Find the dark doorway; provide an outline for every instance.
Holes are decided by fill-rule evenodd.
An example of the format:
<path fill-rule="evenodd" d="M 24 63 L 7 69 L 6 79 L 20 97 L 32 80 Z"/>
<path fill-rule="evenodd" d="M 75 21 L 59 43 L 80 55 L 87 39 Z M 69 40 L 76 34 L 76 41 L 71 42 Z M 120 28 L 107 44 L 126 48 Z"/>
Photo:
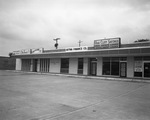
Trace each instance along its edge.
<path fill-rule="evenodd" d="M 127 63 L 125 62 L 120 62 L 120 77 L 126 77 L 127 75 L 127 70 L 126 72 L 127 67 Z"/>
<path fill-rule="evenodd" d="M 33 72 L 37 72 L 37 67 L 38 59 L 33 59 Z"/>
<path fill-rule="evenodd" d="M 78 74 L 83 74 L 83 65 L 84 61 L 83 63 L 83 58 L 78 58 Z"/>
<path fill-rule="evenodd" d="M 144 63 L 144 77 L 150 77 L 150 62 L 146 63 Z"/>
<path fill-rule="evenodd" d="M 60 72 L 63 73 L 69 73 L 69 58 L 61 58 L 61 68 Z"/>
<path fill-rule="evenodd" d="M 90 58 L 90 65 L 89 69 L 90 75 L 96 76 L 97 72 L 97 58 Z"/>

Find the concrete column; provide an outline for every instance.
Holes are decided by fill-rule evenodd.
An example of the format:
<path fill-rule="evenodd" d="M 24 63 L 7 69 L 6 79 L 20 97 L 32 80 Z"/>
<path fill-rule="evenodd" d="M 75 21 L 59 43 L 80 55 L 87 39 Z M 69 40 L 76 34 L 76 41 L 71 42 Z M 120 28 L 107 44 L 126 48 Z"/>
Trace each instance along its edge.
<path fill-rule="evenodd" d="M 33 71 L 33 59 L 31 59 L 30 70 L 31 71 Z"/>
<path fill-rule="evenodd" d="M 22 59 L 17 58 L 16 61 L 16 70 L 21 70 L 22 63 Z"/>
<path fill-rule="evenodd" d="M 49 71 L 50 73 L 51 63 L 51 59 L 49 59 Z"/>
<path fill-rule="evenodd" d="M 69 74 L 77 74 L 77 71 L 78 67 L 77 69 L 78 65 L 78 58 L 70 58 L 69 61 Z"/>
<path fill-rule="evenodd" d="M 40 72 L 40 59 L 38 59 L 37 64 L 37 72 Z"/>
<path fill-rule="evenodd" d="M 97 58 L 97 76 L 101 76 L 102 74 L 102 70 L 103 64 L 102 57 L 98 57 L 100 58 Z"/>
<path fill-rule="evenodd" d="M 134 57 L 130 56 L 128 56 L 127 59 L 127 77 L 134 77 Z"/>
<path fill-rule="evenodd" d="M 50 61 L 50 67 L 49 72 L 56 73 L 60 73 L 60 65 L 61 63 L 60 58 L 52 58 Z"/>
<path fill-rule="evenodd" d="M 83 67 L 83 75 L 88 75 L 88 58 L 84 58 L 83 62 L 84 60 Z"/>

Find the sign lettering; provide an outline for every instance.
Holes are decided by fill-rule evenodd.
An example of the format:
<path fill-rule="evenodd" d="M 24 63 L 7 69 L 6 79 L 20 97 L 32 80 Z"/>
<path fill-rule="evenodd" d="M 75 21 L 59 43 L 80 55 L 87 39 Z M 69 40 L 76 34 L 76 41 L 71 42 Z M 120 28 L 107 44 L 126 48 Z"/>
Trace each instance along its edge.
<path fill-rule="evenodd" d="M 94 47 L 97 48 L 102 48 L 100 49 L 107 48 L 119 48 L 120 46 L 120 38 L 108 38 L 110 39 L 105 39 L 95 40 L 94 43 Z"/>
<path fill-rule="evenodd" d="M 65 51 L 67 52 L 80 51 L 84 51 L 88 50 L 88 47 L 87 46 L 84 46 L 80 47 L 76 47 L 66 48 Z"/>

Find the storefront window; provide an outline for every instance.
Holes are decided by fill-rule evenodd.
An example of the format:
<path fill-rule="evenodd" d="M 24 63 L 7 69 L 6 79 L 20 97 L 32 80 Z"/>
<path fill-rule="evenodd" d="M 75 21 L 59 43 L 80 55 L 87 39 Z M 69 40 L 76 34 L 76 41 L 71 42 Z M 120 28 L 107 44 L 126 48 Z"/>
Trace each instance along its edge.
<path fill-rule="evenodd" d="M 150 61 L 150 56 L 144 56 L 143 59 L 145 61 Z"/>
<path fill-rule="evenodd" d="M 111 61 L 111 75 L 119 75 L 119 58 L 112 58 Z"/>
<path fill-rule="evenodd" d="M 150 62 L 144 62 L 144 77 L 150 77 Z"/>
<path fill-rule="evenodd" d="M 78 74 L 83 74 L 83 58 L 78 58 Z"/>
<path fill-rule="evenodd" d="M 125 61 L 126 61 L 126 57 L 119 57 L 121 58 L 117 57 L 111 57 L 113 58 L 107 57 L 109 58 L 103 58 L 103 75 L 112 75 L 119 76 L 120 74 L 120 62 Z"/>
<path fill-rule="evenodd" d="M 110 75 L 110 58 L 103 58 L 103 75 Z"/>
<path fill-rule="evenodd" d="M 142 57 L 135 57 L 134 60 L 135 58 L 134 67 L 134 76 L 137 77 L 142 77 L 143 68 L 142 63 Z"/>
<path fill-rule="evenodd" d="M 137 77 L 142 77 L 142 72 L 134 72 L 134 76 Z"/>
<path fill-rule="evenodd" d="M 62 58 L 61 61 L 61 73 L 68 73 L 69 71 L 69 58 Z"/>

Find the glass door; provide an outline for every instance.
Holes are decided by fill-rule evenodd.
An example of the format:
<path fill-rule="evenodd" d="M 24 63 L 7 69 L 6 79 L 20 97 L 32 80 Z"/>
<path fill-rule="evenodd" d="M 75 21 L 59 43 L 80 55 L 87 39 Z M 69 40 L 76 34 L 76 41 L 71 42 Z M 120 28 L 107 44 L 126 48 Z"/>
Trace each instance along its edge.
<path fill-rule="evenodd" d="M 120 62 L 120 77 L 126 77 L 126 73 L 127 63 L 125 62 Z"/>
<path fill-rule="evenodd" d="M 94 75 L 95 77 L 97 68 L 97 63 L 96 62 L 92 62 L 91 65 L 91 75 Z"/>
<path fill-rule="evenodd" d="M 61 58 L 61 67 L 60 72 L 63 73 L 69 73 L 69 58 Z"/>
<path fill-rule="evenodd" d="M 144 62 L 144 77 L 150 77 L 150 62 Z"/>
<path fill-rule="evenodd" d="M 95 58 L 90 58 L 90 75 L 96 76 L 97 72 L 97 59 Z"/>

